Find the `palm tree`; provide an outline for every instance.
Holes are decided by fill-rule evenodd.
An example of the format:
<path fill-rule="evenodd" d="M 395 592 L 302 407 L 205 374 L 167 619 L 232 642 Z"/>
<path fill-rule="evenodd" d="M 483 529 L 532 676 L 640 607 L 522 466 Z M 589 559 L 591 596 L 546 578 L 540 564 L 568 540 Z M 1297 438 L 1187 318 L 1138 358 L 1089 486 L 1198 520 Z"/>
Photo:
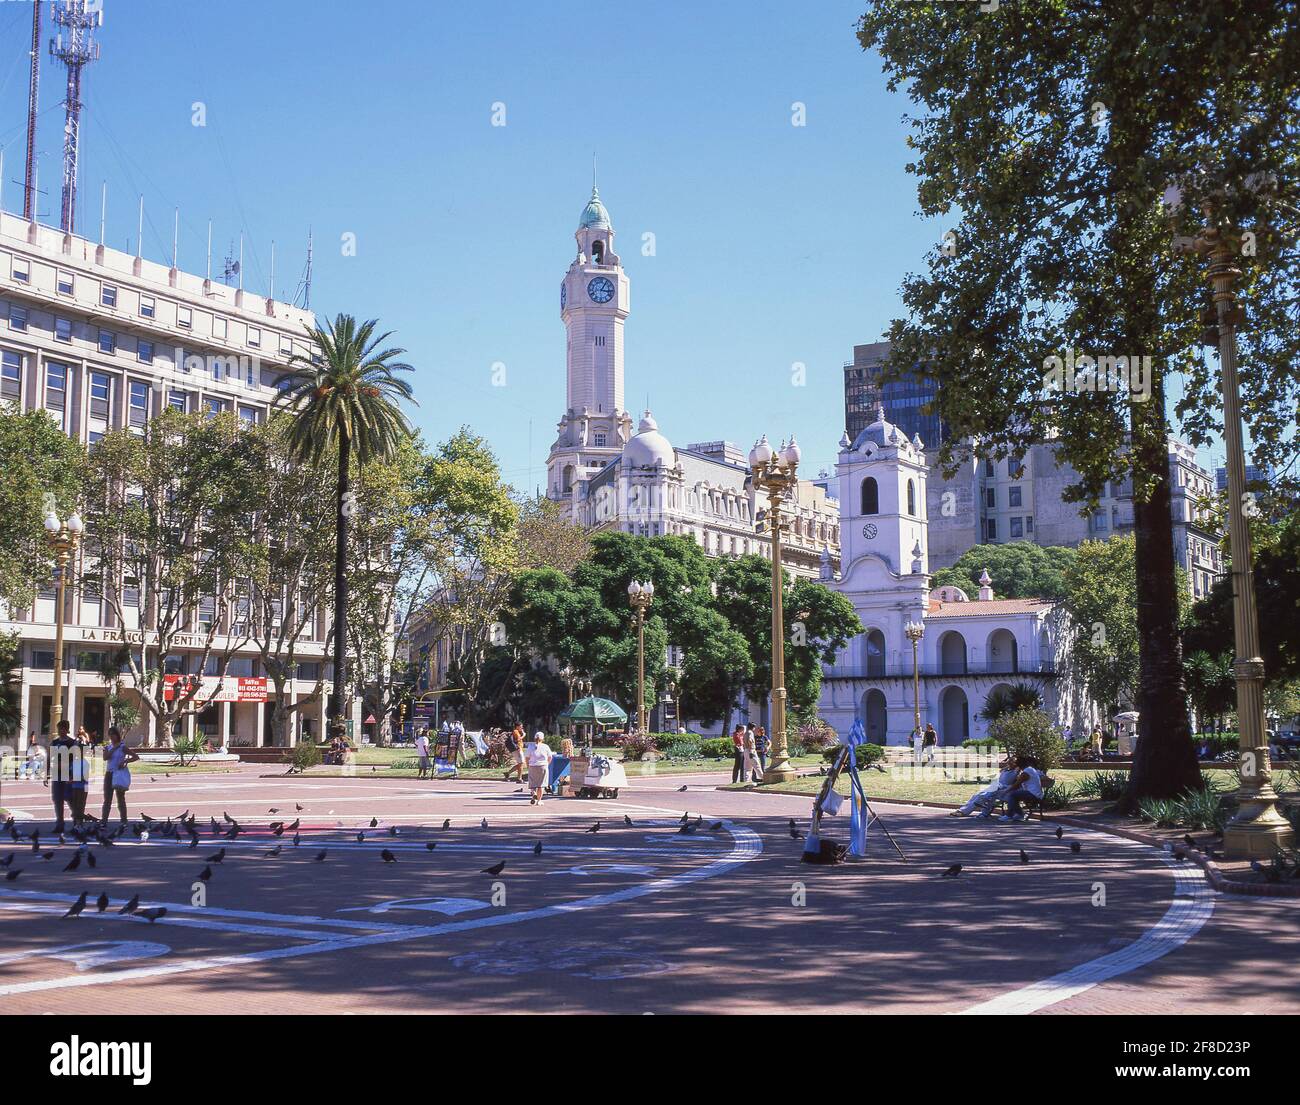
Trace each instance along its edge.
<path fill-rule="evenodd" d="M 337 508 L 333 649 L 334 655 L 334 681 L 329 707 L 330 726 L 336 737 L 344 731 L 348 610 L 347 550 L 355 497 L 350 488 L 351 465 L 391 459 L 412 430 L 399 403 L 403 400 L 414 402 L 411 385 L 395 373 L 412 371 L 412 365 L 397 360 L 406 350 L 382 347 L 391 334 L 375 334 L 377 319 L 358 324 L 351 315 L 339 314 L 331 323 L 308 330 L 309 340 L 320 352 L 309 357 L 294 355 L 276 384 L 281 393 L 276 406 L 294 415 L 289 434 L 290 454 L 305 463 L 322 464 L 337 450 L 336 504 Z"/>
<path fill-rule="evenodd" d="M 1021 682 L 1008 687 L 995 689 L 986 698 L 982 713 L 985 720 L 991 721 L 1021 709 L 1039 709 L 1043 704 L 1042 697 L 1038 690 L 1031 685 Z"/>

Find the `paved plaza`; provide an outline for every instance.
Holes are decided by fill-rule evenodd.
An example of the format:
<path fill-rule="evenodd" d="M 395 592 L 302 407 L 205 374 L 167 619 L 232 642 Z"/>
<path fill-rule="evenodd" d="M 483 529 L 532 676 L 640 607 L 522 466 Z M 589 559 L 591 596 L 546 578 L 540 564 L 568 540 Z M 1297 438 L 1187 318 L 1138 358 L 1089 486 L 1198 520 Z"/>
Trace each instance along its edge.
<path fill-rule="evenodd" d="M 227 774 L 137 777 L 131 813 L 161 819 L 192 810 L 203 833 L 198 846 L 128 833 L 113 847 L 92 846 L 96 864 L 65 872 L 77 845 L 7 841 L 0 854 L 20 876 L 0 882 L 0 997 L 10 1013 L 684 1012 L 873 1012 L 988 1013 L 1239 1012 L 1253 1012 L 1300 1012 L 1300 971 L 1289 952 L 1300 933 L 1296 903 L 1214 895 L 1196 868 L 1133 842 L 1071 828 L 1059 842 L 1051 822 L 1007 826 L 948 818 L 942 810 L 880 804 L 878 810 L 909 860 L 904 864 L 874 827 L 868 859 L 830 868 L 801 864 L 788 819 L 804 826 L 811 801 L 803 797 L 718 791 L 721 775 L 663 776 L 635 780 L 614 800 L 556 799 L 536 809 L 512 783 L 268 776 L 263 766 Z M 38 783 L 5 784 L 4 799 L 24 831 L 49 823 L 48 792 Z M 243 829 L 234 841 L 212 835 L 209 819 L 230 815 Z M 118 912 L 137 893 L 140 909 L 167 908 L 155 922 Z M 272 835 L 271 822 L 297 820 L 299 841 Z M 62 917 L 84 890 L 89 902 L 80 917 Z M 680 832 L 683 812 L 698 830 Z"/>

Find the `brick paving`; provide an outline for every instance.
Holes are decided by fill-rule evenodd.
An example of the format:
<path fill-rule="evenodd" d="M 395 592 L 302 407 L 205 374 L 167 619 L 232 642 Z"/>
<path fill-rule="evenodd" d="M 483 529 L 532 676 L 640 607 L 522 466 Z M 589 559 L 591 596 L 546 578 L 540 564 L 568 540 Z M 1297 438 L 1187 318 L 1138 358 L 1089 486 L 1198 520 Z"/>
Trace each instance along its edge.
<path fill-rule="evenodd" d="M 721 776 L 664 776 L 633 780 L 617 800 L 555 800 L 533 808 L 513 786 L 490 780 L 427 782 L 364 775 L 353 779 L 269 778 L 252 766 L 228 775 L 137 778 L 130 806 L 158 818 L 192 809 L 205 829 L 198 850 L 155 839 L 95 849 L 98 867 L 64 873 L 74 845 L 59 846 L 50 862 L 32 857 L 28 842 L 0 849 L 24 874 L 0 885 L 0 997 L 7 1012 L 239 1013 L 498 1012 L 961 1012 L 981 1007 L 998 1012 L 1300 1012 L 1300 971 L 1290 953 L 1300 932 L 1300 902 L 1216 896 L 1192 867 L 1177 872 L 1152 849 L 1072 828 L 1059 843 L 1050 823 L 1001 826 L 909 806 L 878 806 L 911 862 L 903 865 L 874 828 L 869 859 L 833 868 L 803 866 L 786 821 L 805 823 L 811 798 L 714 790 Z M 191 905 L 195 878 L 221 843 L 205 827 L 226 811 L 246 826 L 206 885 L 206 905 Z M 48 795 L 39 785 L 6 783 L 5 802 L 21 817 L 48 818 Z M 302 843 L 271 857 L 267 824 L 302 817 Z M 115 913 L 131 892 L 170 909 L 155 925 Z M 92 904 L 80 918 L 61 917 L 82 889 Z M 678 833 L 682 811 L 705 819 L 697 833 Z M 102 917 L 92 903 L 102 890 L 115 902 Z M 950 863 L 964 864 L 957 878 L 940 877 Z M 504 859 L 500 877 L 479 873 Z"/>

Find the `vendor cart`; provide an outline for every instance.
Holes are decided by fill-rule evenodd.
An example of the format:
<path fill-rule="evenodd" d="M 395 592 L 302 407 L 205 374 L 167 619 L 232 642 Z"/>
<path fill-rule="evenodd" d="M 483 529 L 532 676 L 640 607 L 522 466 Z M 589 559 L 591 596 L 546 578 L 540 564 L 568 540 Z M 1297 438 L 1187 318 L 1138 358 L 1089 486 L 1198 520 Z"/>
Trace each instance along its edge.
<path fill-rule="evenodd" d="M 618 798 L 619 788 L 627 786 L 627 777 L 623 765 L 601 754 L 588 757 L 576 757 L 572 760 L 571 773 L 571 783 L 575 796 L 582 798 Z"/>

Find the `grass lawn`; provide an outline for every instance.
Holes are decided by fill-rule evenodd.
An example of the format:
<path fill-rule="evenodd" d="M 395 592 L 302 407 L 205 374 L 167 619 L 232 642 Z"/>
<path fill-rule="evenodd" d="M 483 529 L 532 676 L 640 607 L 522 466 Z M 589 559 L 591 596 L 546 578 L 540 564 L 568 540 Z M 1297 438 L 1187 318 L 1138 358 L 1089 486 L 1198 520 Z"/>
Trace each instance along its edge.
<path fill-rule="evenodd" d="M 945 779 L 941 771 L 928 769 L 885 774 L 870 768 L 858 772 L 868 798 L 960 804 L 986 784 L 976 781 L 952 781 Z M 764 785 L 755 788 L 762 792 L 814 795 L 820 791 L 824 783 L 824 777 L 814 774 L 782 784 Z M 838 792 L 847 796 L 849 789 L 848 776 L 842 772 L 835 785 Z M 729 785 L 724 789 L 743 789 L 742 785 Z M 810 761 L 814 770 L 820 764 L 816 761 Z"/>
<path fill-rule="evenodd" d="M 226 773 L 236 770 L 238 764 L 198 764 L 181 767 L 174 763 L 162 763 L 146 762 L 142 760 L 129 764 L 130 770 L 133 775 L 155 775 L 164 774 L 179 775 L 217 773 Z"/>
<path fill-rule="evenodd" d="M 393 748 L 362 746 L 356 753 L 356 773 L 371 773 L 370 768 L 377 768 L 388 777 L 416 777 L 418 773 L 414 748 Z M 730 772 L 732 762 L 730 758 L 703 758 L 627 762 L 622 764 L 629 778 L 663 775 L 720 772 Z M 457 777 L 463 779 L 500 779 L 506 768 L 502 766 L 490 768 L 476 767 L 460 767 Z M 320 766 L 308 770 L 308 775 L 341 775 L 344 769 L 337 766 Z M 801 770 L 813 769 L 822 762 L 818 757 L 803 757 L 791 761 Z M 620 750 L 612 747 L 596 747 L 595 752 L 619 762 Z"/>

